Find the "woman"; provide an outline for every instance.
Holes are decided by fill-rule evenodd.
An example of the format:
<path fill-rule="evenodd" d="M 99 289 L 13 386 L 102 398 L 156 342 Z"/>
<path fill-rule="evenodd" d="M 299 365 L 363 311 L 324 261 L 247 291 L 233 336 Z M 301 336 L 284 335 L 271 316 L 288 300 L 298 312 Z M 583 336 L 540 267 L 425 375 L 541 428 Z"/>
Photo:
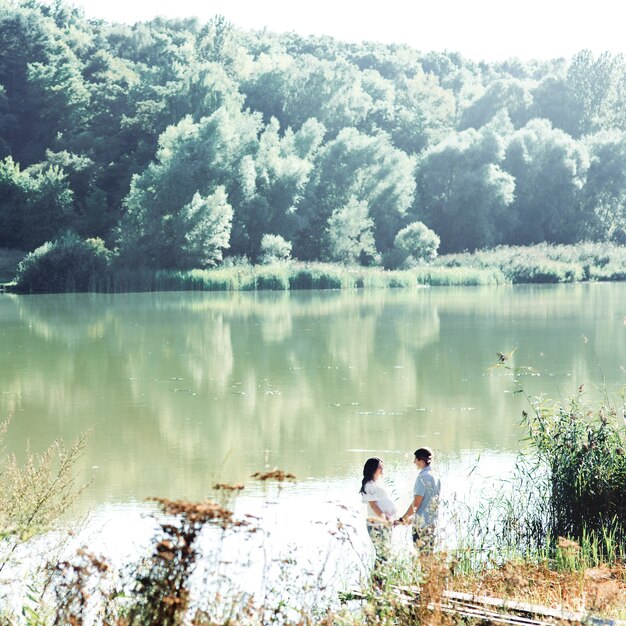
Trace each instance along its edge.
<path fill-rule="evenodd" d="M 368 517 L 366 525 L 376 553 L 376 559 L 380 562 L 386 560 L 389 552 L 392 524 L 397 518 L 397 510 L 395 505 L 388 495 L 380 480 L 384 469 L 382 460 L 378 458 L 369 458 L 366 462 L 363 469 L 363 477 L 360 492 L 362 496 L 362 501 L 368 505 Z"/>
<path fill-rule="evenodd" d="M 405 513 L 400 519 L 400 523 L 408 523 L 413 515 L 413 541 L 416 548 L 419 552 L 427 554 L 433 552 L 438 510 L 439 498 L 441 487 L 441 482 L 438 475 L 431 467 L 433 453 L 431 449 L 425 447 L 416 449 L 414 456 L 414 463 L 419 473 L 416 479 L 413 490 L 413 500 Z"/>

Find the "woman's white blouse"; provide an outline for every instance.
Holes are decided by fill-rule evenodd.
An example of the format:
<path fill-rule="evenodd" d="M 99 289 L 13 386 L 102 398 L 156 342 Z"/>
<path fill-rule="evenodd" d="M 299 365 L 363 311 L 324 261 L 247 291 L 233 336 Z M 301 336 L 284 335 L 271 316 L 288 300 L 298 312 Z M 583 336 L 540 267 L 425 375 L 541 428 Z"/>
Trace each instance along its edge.
<path fill-rule="evenodd" d="M 362 502 L 367 503 L 368 505 L 368 516 L 374 517 L 377 515 L 371 505 L 372 502 L 376 502 L 381 511 L 395 519 L 398 517 L 396 505 L 390 498 L 387 492 L 383 486 L 374 481 L 368 481 L 363 488 L 365 492 L 362 496 Z"/>

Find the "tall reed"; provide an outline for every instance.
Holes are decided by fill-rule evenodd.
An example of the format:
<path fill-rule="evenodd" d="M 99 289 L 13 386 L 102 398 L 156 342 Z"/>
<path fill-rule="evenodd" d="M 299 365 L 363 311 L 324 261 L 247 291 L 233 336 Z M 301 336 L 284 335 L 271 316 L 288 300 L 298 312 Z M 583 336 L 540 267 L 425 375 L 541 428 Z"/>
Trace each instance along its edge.
<path fill-rule="evenodd" d="M 522 413 L 528 449 L 517 466 L 515 475 L 519 482 L 519 498 L 526 503 L 518 510 L 512 509 L 509 537 L 514 530 L 524 529 L 524 535 L 514 538 L 529 547 L 538 548 L 561 536 L 589 546 L 596 546 L 599 558 L 614 558 L 616 543 L 622 543 L 626 537 L 626 418 L 623 399 L 619 408 L 612 406 L 607 392 L 595 403 L 586 403 L 583 384 L 573 397 L 556 401 L 541 397 L 528 397 L 520 382 L 522 369 L 510 366 L 511 355 L 501 354 L 497 367 L 509 369 L 513 372 L 517 392 L 526 396 L 530 407 Z"/>

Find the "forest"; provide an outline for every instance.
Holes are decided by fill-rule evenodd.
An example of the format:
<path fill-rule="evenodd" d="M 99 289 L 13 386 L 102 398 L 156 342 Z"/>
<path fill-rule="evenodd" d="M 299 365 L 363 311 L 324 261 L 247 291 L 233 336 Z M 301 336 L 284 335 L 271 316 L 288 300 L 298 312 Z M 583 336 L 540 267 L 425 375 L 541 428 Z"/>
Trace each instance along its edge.
<path fill-rule="evenodd" d="M 420 51 L 407 46 L 344 42 L 329 38 L 241 30 L 218 15 L 205 24 L 195 19 L 158 19 L 129 25 L 86 19 L 80 10 L 62 1 L 0 0 L 0 248 L 30 251 L 62 237 L 91 242 L 126 268 L 188 270 L 242 260 L 257 263 L 286 259 L 396 268 L 427 262 L 436 255 L 511 246 L 589 242 L 626 243 L 626 64 L 622 56 L 581 51 L 571 58 L 525 62 L 515 59 L 497 63 L 473 62 L 456 53 Z"/>

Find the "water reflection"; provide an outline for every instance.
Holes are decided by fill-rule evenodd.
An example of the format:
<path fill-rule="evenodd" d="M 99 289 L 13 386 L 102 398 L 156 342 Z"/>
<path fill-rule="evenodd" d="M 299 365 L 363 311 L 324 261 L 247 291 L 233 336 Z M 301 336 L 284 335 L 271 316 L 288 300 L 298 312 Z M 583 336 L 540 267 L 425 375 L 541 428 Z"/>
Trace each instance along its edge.
<path fill-rule="evenodd" d="M 498 351 L 518 347 L 514 362 L 536 366 L 543 375 L 527 379 L 529 392 L 570 393 L 582 382 L 591 387 L 606 378 L 609 389 L 616 390 L 624 383 L 626 296 L 625 285 L 574 285 L 550 287 L 519 287 L 348 292 L 199 294 L 191 293 L 1 297 L 0 302 L 0 416 L 13 415 L 8 444 L 19 452 L 28 438 L 37 451 L 59 436 L 69 440 L 90 427 L 94 430 L 81 468 L 95 480 L 84 496 L 84 504 L 134 501 L 150 495 L 203 497 L 214 480 L 245 481 L 253 471 L 277 465 L 313 482 L 357 477 L 366 450 L 381 451 L 403 463 L 403 455 L 427 440 L 444 458 L 453 459 L 464 451 L 518 449 L 521 398 L 511 396 L 511 377 L 485 373 Z"/>

